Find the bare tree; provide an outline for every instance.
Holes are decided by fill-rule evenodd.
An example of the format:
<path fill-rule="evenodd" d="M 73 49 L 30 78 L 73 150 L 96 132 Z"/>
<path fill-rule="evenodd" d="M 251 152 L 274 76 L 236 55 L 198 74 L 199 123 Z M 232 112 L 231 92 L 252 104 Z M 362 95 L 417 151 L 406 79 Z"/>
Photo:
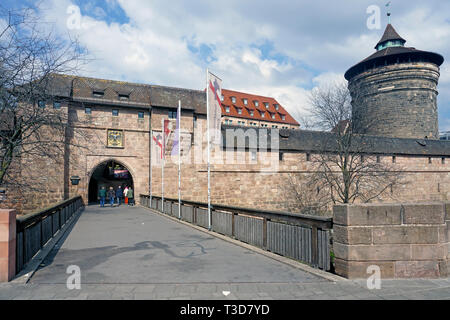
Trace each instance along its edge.
<path fill-rule="evenodd" d="M 0 7 L 0 184 L 2 188 L 14 186 L 23 187 L 25 179 L 20 178 L 25 167 L 36 159 L 53 161 L 63 154 L 68 142 L 69 115 L 66 107 L 61 109 L 61 96 L 58 90 L 63 84 L 55 79 L 57 74 L 75 73 L 83 62 L 84 53 L 75 40 L 62 40 L 38 20 L 33 9 L 10 10 Z"/>
<path fill-rule="evenodd" d="M 311 113 L 317 126 L 328 131 L 324 132 L 317 132 L 317 136 L 319 148 L 310 156 L 311 174 L 305 184 L 314 192 L 300 192 L 301 196 L 316 199 L 316 206 L 322 207 L 326 204 L 331 204 L 361 202 L 367 202 L 389 196 L 391 188 L 395 185 L 400 184 L 402 179 L 401 170 L 394 168 L 391 163 L 379 155 L 372 154 L 377 140 L 373 137 L 366 136 L 358 133 L 363 132 L 365 128 L 359 128 L 361 121 L 356 120 L 354 113 L 352 119 L 352 100 L 349 92 L 345 84 L 336 83 L 323 88 L 317 88 L 313 90 L 310 97 Z M 369 125 L 366 120 L 365 125 Z"/>

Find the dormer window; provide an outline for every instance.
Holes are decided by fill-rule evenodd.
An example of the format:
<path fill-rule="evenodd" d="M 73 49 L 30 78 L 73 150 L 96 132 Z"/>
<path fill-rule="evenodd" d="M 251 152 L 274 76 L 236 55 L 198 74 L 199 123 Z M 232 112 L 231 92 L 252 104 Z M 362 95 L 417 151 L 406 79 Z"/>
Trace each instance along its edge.
<path fill-rule="evenodd" d="M 230 108 L 231 107 L 227 106 L 225 108 L 226 113 L 229 113 L 230 112 Z"/>
<path fill-rule="evenodd" d="M 275 114 L 273 112 L 271 115 L 272 120 L 273 119 L 275 119 Z"/>
<path fill-rule="evenodd" d="M 222 94 L 220 98 L 223 103 L 224 100 L 224 95 Z"/>
<path fill-rule="evenodd" d="M 231 97 L 231 100 L 234 105 L 236 102 L 236 97 Z"/>
<path fill-rule="evenodd" d="M 244 98 L 243 101 L 244 105 L 248 105 L 248 100 Z"/>
<path fill-rule="evenodd" d="M 249 113 L 251 114 L 249 115 L 253 117 L 254 115 L 254 111 L 252 110 L 251 109 Z"/>
<path fill-rule="evenodd" d="M 237 108 L 238 115 L 239 113 L 241 116 L 242 112 L 242 109 L 241 108 Z"/>
<path fill-rule="evenodd" d="M 259 106 L 259 102 L 255 100 L 254 103 L 255 107 L 258 107 Z"/>
<path fill-rule="evenodd" d="M 285 115 L 281 115 L 282 120 L 284 121 L 286 119 Z"/>
<path fill-rule="evenodd" d="M 268 102 L 264 102 L 264 104 L 267 110 L 269 107 L 269 103 Z"/>
<path fill-rule="evenodd" d="M 104 96 L 104 91 L 95 90 L 93 91 L 93 95 L 94 97 L 103 98 Z"/>
<path fill-rule="evenodd" d="M 279 106 L 280 105 L 276 104 L 274 105 L 276 110 L 279 110 Z"/>
<path fill-rule="evenodd" d="M 261 117 L 264 118 L 265 116 L 265 112 L 261 112 Z"/>
<path fill-rule="evenodd" d="M 129 94 L 119 94 L 119 100 L 129 100 Z"/>

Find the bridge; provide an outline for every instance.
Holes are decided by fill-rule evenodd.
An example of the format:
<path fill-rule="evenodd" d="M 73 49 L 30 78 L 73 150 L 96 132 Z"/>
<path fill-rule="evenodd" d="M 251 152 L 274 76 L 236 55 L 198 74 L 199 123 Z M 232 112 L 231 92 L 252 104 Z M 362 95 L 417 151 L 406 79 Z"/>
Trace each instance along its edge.
<path fill-rule="evenodd" d="M 125 205 L 102 208 L 94 204 L 74 211 L 53 241 L 49 241 L 40 252 L 46 252 L 37 260 L 39 265 L 27 270 L 26 266 L 32 266 L 39 253 L 25 265 L 25 269 L 11 282 L 0 284 L 0 299 L 201 299 L 375 299 L 414 298 L 450 298 L 450 279 L 432 280 L 421 279 L 409 280 L 384 280 L 382 290 L 369 290 L 366 281 L 359 280 L 351 281 L 239 241 L 160 213 L 156 210 L 140 206 L 129 207 Z M 71 266 L 79 268 L 80 288 L 68 288 L 68 280 L 72 275 Z"/>

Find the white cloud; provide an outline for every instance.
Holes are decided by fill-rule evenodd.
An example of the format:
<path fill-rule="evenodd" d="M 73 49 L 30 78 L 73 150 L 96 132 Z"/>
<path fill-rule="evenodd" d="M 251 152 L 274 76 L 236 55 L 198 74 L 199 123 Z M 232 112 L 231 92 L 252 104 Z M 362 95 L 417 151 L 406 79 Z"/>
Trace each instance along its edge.
<path fill-rule="evenodd" d="M 67 7 L 73 3 L 68 0 L 43 0 L 47 8 L 42 13 L 46 20 L 55 22 L 61 34 L 75 34 L 95 59 L 83 72 L 90 76 L 200 89 L 204 88 L 205 68 L 209 67 L 223 79 L 226 88 L 274 97 L 295 116 L 301 115 L 306 107 L 309 88 L 333 81 L 342 81 L 344 71 L 374 52 L 373 48 L 380 38 L 384 30 L 368 30 L 366 26 L 366 9 L 374 0 L 366 0 L 355 2 L 332 2 L 324 0 L 294 2 L 286 0 L 260 2 L 255 0 L 229 0 L 218 8 L 215 3 L 201 0 L 180 1 L 140 0 L 106 0 L 111 9 L 120 6 L 127 16 L 128 23 L 106 23 L 100 10 L 92 17 L 82 16 L 83 29 L 67 30 Z M 413 45 L 420 49 L 436 51 L 446 56 L 450 55 L 450 30 L 447 15 L 450 5 L 441 1 L 431 0 L 425 4 L 418 0 L 396 4 L 396 13 L 393 19 L 397 31 Z M 450 73 L 448 67 L 443 66 L 440 89 L 444 92 L 439 101 L 449 101 L 446 92 L 450 92 Z M 205 44 L 212 50 L 207 58 L 189 50 L 189 44 L 198 47 Z M 260 45 L 271 43 L 270 54 L 262 50 Z"/>

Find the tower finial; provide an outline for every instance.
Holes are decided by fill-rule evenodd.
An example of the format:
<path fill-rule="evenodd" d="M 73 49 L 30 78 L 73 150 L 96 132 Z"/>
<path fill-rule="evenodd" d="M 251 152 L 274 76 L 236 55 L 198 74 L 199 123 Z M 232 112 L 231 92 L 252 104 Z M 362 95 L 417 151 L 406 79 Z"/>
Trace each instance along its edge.
<path fill-rule="evenodd" d="M 389 9 L 390 9 L 391 1 L 389 1 L 386 5 L 387 9 L 388 23 L 389 24 L 391 24 L 391 13 Z"/>

